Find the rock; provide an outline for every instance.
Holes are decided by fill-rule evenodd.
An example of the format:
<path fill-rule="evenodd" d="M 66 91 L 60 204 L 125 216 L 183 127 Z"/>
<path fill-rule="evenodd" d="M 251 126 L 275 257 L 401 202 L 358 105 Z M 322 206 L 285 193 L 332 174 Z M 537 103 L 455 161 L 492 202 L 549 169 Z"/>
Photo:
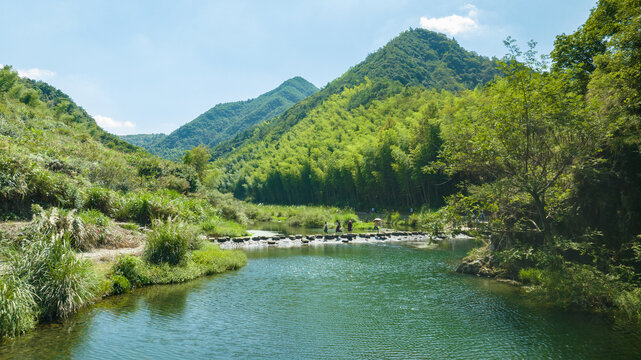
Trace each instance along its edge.
<path fill-rule="evenodd" d="M 456 271 L 460 273 L 467 274 L 478 275 L 482 267 L 482 262 L 479 260 L 474 260 L 472 261 L 465 261 L 461 263 L 458 267 Z"/>
<path fill-rule="evenodd" d="M 217 241 L 223 243 L 221 242 L 226 242 L 230 240 L 230 238 L 228 237 L 219 237 L 217 240 Z"/>
<path fill-rule="evenodd" d="M 270 245 L 272 245 L 276 244 L 276 241 L 275 240 L 269 240 L 266 242 Z"/>

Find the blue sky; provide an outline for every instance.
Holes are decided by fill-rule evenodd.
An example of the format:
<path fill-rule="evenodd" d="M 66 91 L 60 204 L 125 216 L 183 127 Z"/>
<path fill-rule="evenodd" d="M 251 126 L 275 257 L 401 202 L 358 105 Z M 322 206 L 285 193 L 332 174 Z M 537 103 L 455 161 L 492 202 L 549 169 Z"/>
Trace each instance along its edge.
<path fill-rule="evenodd" d="M 0 8 L 0 64 L 10 64 L 24 76 L 43 80 L 63 90 L 90 113 L 106 130 L 118 134 L 170 132 L 218 103 L 248 99 L 270 90 L 291 77 L 301 76 L 321 88 L 409 27 L 425 27 L 445 33 L 454 38 L 465 48 L 486 56 L 502 56 L 505 52 L 502 42 L 508 35 L 517 39 L 523 48 L 529 39 L 537 40 L 540 53 L 551 51 L 555 35 L 572 32 L 585 21 L 597 0 L 538 1 L 498 0 L 461 1 L 403 0 L 252 1 L 248 0 L 218 1 L 16 1 L 1 0 Z"/>

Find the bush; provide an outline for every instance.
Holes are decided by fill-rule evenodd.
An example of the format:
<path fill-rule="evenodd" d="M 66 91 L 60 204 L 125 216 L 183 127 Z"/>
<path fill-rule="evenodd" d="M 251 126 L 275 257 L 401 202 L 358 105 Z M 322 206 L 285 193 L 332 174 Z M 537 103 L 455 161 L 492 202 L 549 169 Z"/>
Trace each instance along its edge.
<path fill-rule="evenodd" d="M 131 287 L 135 288 L 149 284 L 150 282 L 144 262 L 140 258 L 129 255 L 121 256 L 117 258 L 113 266 L 113 272 L 115 276 L 121 276 L 127 279 Z"/>
<path fill-rule="evenodd" d="M 615 299 L 615 295 L 620 293 L 622 288 L 621 284 L 612 277 L 607 275 L 588 265 L 566 264 L 563 268 L 557 271 L 547 271 L 543 274 L 541 290 L 547 299 L 562 307 L 573 307 L 586 310 L 600 311 L 614 305 Z"/>
<path fill-rule="evenodd" d="M 36 324 L 38 315 L 36 303 L 33 292 L 33 287 L 18 277 L 10 274 L 0 277 L 0 339 L 6 337 L 13 337 L 24 333 L 34 328 Z"/>
<path fill-rule="evenodd" d="M 69 245 L 70 239 L 66 236 L 54 235 L 50 237 L 42 237 L 28 241 L 22 252 L 11 256 L 10 263 L 13 272 L 33 287 L 36 301 L 40 312 L 40 317 L 47 320 L 66 317 L 94 299 L 97 288 L 97 279 L 91 268 L 91 264 L 76 257 L 74 252 Z"/>
<path fill-rule="evenodd" d="M 113 282 L 112 290 L 113 294 L 121 294 L 129 292 L 131 289 L 131 285 L 128 279 L 125 277 L 121 275 L 116 274 L 112 276 L 112 284 Z"/>
<path fill-rule="evenodd" d="M 615 302 L 619 310 L 619 314 L 623 319 L 637 323 L 641 323 L 641 288 L 635 288 L 629 291 L 625 291 L 618 295 Z"/>
<path fill-rule="evenodd" d="M 186 258 L 188 251 L 200 247 L 200 241 L 197 230 L 193 227 L 179 222 L 175 222 L 170 219 L 167 222 L 155 221 L 152 231 L 148 233 L 144 252 L 144 256 L 147 261 L 154 264 L 168 263 L 174 265 L 183 262 Z"/>
<path fill-rule="evenodd" d="M 519 278 L 524 284 L 537 285 L 542 284 L 543 280 L 543 271 L 539 269 L 533 268 L 527 268 L 525 269 L 521 269 L 519 273 Z"/>
<path fill-rule="evenodd" d="M 119 199 L 118 193 L 109 189 L 101 187 L 91 187 L 87 192 L 85 204 L 85 209 L 92 209 L 97 210 L 105 214 L 110 215 L 115 214 L 116 207 Z"/>

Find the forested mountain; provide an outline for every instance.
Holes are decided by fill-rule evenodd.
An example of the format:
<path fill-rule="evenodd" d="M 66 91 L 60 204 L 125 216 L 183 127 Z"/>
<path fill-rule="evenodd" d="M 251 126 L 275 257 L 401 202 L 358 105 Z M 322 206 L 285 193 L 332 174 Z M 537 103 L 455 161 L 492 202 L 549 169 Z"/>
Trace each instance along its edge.
<path fill-rule="evenodd" d="M 122 137 L 126 140 L 132 140 L 133 144 L 142 146 L 152 153 L 171 160 L 180 160 L 185 151 L 201 144 L 212 147 L 223 141 L 252 126 L 279 115 L 296 103 L 310 96 L 318 90 L 313 84 L 300 77 L 295 77 L 286 81 L 275 89 L 250 100 L 219 104 L 215 106 L 188 123 L 182 126 L 167 136 L 159 137 L 155 142 L 147 143 L 148 138 L 132 137 Z M 142 140 L 143 142 L 135 143 Z"/>
<path fill-rule="evenodd" d="M 152 145 L 160 141 L 168 135 L 159 133 L 157 134 L 146 134 L 124 135 L 120 135 L 120 138 L 133 145 L 145 148 L 146 149 Z"/>
<path fill-rule="evenodd" d="M 436 206 L 452 188 L 441 176 L 426 175 L 421 169 L 435 159 L 438 149 L 438 128 L 431 129 L 428 120 L 430 115 L 443 106 L 443 99 L 451 97 L 447 91 L 455 92 L 484 84 L 498 73 L 492 60 L 467 51 L 446 36 L 421 29 L 404 32 L 318 92 L 272 120 L 249 129 L 215 148 L 213 153 L 223 174 L 221 185 L 224 190 L 233 190 L 236 196 L 257 201 L 289 203 L 327 203 L 360 206 L 380 205 L 409 207 L 429 203 Z"/>
<path fill-rule="evenodd" d="M 371 54 L 362 62 L 351 68 L 341 76 L 329 83 L 319 92 L 300 102 L 278 117 L 264 124 L 248 129 L 229 140 L 221 143 L 212 150 L 213 158 L 221 158 L 249 142 L 259 141 L 264 138 L 273 141 L 307 115 L 313 109 L 332 95 L 342 92 L 346 87 L 352 87 L 365 82 L 366 76 L 377 85 L 354 97 L 348 106 L 353 107 L 365 105 L 371 100 L 384 98 L 389 94 L 400 91 L 403 86 L 418 85 L 436 89 L 454 90 L 471 89 L 490 80 L 498 73 L 495 67 L 494 61 L 465 50 L 455 41 L 442 34 L 422 29 L 411 29 L 404 32 L 377 51 Z"/>

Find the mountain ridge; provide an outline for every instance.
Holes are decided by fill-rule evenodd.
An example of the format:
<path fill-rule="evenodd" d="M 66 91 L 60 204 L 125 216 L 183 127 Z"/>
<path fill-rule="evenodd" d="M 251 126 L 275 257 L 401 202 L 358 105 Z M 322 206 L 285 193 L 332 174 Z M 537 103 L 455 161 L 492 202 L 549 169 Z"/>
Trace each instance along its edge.
<path fill-rule="evenodd" d="M 143 147 L 153 154 L 172 160 L 179 160 L 185 151 L 201 144 L 212 147 L 235 134 L 280 114 L 299 101 L 318 91 L 314 85 L 300 76 L 296 76 L 283 82 L 277 87 L 255 98 L 233 102 L 217 104 L 194 119 L 165 136 L 152 137 L 148 134 L 141 134 L 130 136 L 123 136 L 122 138 Z"/>

